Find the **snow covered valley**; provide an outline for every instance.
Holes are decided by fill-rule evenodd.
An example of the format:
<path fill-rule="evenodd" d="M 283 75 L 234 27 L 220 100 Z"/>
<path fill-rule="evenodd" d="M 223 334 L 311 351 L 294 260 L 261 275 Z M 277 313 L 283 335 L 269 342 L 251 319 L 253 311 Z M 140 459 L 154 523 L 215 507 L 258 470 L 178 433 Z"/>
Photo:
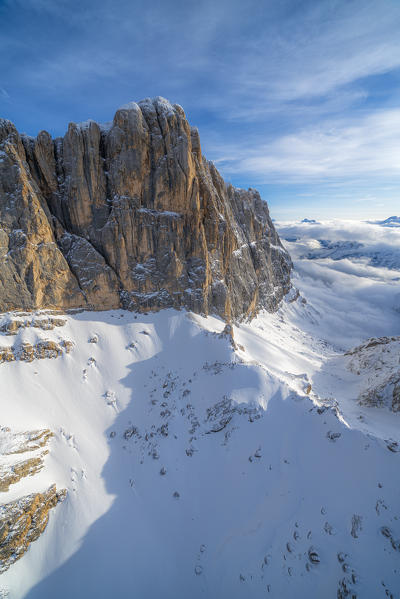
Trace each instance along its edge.
<path fill-rule="evenodd" d="M 0 576 L 0 597 L 13 599 L 134 597 L 138 599 L 235 598 L 311 599 L 400 597 L 400 412 L 396 401 L 400 338 L 400 229 L 365 223 L 283 223 L 277 228 L 294 261 L 293 289 L 275 314 L 261 313 L 254 320 L 233 326 L 233 338 L 221 319 L 168 310 L 146 315 L 120 311 L 67 314 L 6 314 L 0 317 L 0 386 L 1 418 L 0 445 L 1 543 L 8 542 L 3 530 L 7 505 L 55 486 L 60 497 L 51 496 L 47 527 Z M 14 465 L 31 460 L 23 469 Z"/>

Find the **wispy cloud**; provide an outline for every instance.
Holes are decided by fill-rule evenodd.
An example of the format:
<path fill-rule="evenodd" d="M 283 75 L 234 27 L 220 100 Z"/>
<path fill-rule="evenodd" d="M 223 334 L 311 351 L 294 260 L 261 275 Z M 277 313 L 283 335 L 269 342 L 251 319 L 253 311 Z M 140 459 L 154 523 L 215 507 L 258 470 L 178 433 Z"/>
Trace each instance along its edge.
<path fill-rule="evenodd" d="M 308 109 L 313 110 L 316 117 L 321 112 L 341 110 L 368 97 L 369 89 L 367 78 L 388 73 L 400 67 L 400 8 L 398 4 L 384 1 L 379 7 L 370 1 L 330 2 L 305 4 L 300 11 L 287 11 L 264 23 L 262 29 L 251 33 L 245 40 L 240 34 L 229 45 L 234 60 L 228 64 L 223 63 L 218 75 L 223 83 L 224 94 L 210 99 L 211 104 L 231 118 L 251 120 L 284 110 L 288 113 L 300 114 Z"/>
<path fill-rule="evenodd" d="M 365 88 L 348 89 L 349 85 L 370 76 L 389 72 L 400 67 L 400 11 L 395 2 L 384 0 L 379 7 L 369 0 L 310 3 L 304 2 L 296 11 L 294 2 L 282 2 L 277 9 L 276 2 L 250 0 L 244 5 L 236 0 L 221 0 L 217 3 L 210 0 L 183 5 L 179 2 L 153 2 L 118 0 L 99 4 L 89 0 L 85 3 L 43 0 L 9 1 L 5 4 L 24 6 L 27 16 L 31 13 L 33 24 L 43 16 L 59 31 L 62 43 L 52 45 L 51 52 L 40 52 L 41 44 L 34 40 L 29 49 L 37 59 L 33 69 L 28 61 L 13 66 L 33 85 L 74 88 L 96 79 L 152 74 L 158 78 L 160 87 L 170 88 L 171 75 L 179 83 L 176 92 L 181 93 L 184 79 L 194 85 L 192 92 L 184 90 L 189 102 L 198 105 L 206 101 L 208 107 L 229 118 L 253 119 L 281 109 L 283 104 L 298 102 L 326 103 L 326 110 L 364 98 L 367 92 Z M 329 95 L 339 88 L 343 88 L 339 99 Z M 65 33 L 60 28 L 65 22 L 68 26 Z M 17 27 L 25 27 L 22 18 Z M 27 39 L 27 50 L 32 40 Z M 14 35 L 12 30 L 5 39 Z"/>
<path fill-rule="evenodd" d="M 300 181 L 352 178 L 361 176 L 376 177 L 397 177 L 400 181 L 400 109 L 394 110 L 379 111 L 355 120 L 349 119 L 333 121 L 329 120 L 291 134 L 280 136 L 264 145 L 248 143 L 226 148 L 214 148 L 213 154 L 221 157 L 216 161 L 226 173 L 243 172 L 251 174 L 259 181 L 264 182 L 282 178 Z"/>
<path fill-rule="evenodd" d="M 273 0 L 199 0 L 195 2 L 176 0 L 84 0 L 4 0 L 0 5 L 0 19 L 6 24 L 0 40 L 1 99 L 4 116 L 15 121 L 19 128 L 33 134 L 45 127 L 55 134 L 62 134 L 69 120 L 109 120 L 119 104 L 147 96 L 162 95 L 183 105 L 192 122 L 200 128 L 203 148 L 238 185 L 252 178 L 252 184 L 328 181 L 329 185 L 354 185 L 357 177 L 365 181 L 391 176 L 395 189 L 388 193 L 393 197 L 398 191 L 400 78 L 400 3 L 396 0 L 325 0 L 321 1 Z M 12 95 L 13 101 L 7 101 L 2 89 Z"/>

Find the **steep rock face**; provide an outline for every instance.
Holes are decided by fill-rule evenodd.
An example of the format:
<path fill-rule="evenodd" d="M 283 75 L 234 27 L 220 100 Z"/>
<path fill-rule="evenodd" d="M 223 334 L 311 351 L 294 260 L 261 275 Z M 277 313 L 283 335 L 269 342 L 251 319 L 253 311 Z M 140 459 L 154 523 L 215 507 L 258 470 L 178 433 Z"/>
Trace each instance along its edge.
<path fill-rule="evenodd" d="M 182 108 L 161 98 L 126 105 L 118 110 L 111 125 L 105 128 L 92 121 L 79 125 L 70 124 L 64 138 L 53 139 L 44 131 L 35 139 L 19 135 L 10 121 L 0 121 L 0 310 L 31 309 L 43 307 L 105 309 L 122 307 L 137 310 L 159 309 L 163 307 L 185 307 L 196 312 L 214 312 L 228 319 L 251 315 L 262 307 L 273 312 L 290 286 L 290 258 L 282 246 L 269 216 L 267 206 L 255 190 L 239 190 L 225 184 L 215 167 L 202 156 L 198 131 L 189 126 Z"/>

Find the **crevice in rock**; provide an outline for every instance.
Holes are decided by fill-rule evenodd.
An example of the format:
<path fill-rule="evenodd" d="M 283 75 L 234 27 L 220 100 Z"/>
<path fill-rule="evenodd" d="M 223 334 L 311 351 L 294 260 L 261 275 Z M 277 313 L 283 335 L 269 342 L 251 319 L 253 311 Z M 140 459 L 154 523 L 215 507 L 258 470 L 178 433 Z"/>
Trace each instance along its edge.
<path fill-rule="evenodd" d="M 163 129 L 161 125 L 160 114 L 158 110 L 157 105 L 155 102 L 154 105 L 158 124 L 163 143 L 164 151 L 169 182 L 169 190 L 171 191 L 173 186 L 172 183 L 172 178 L 169 165 L 169 155 L 165 137 Z"/>
<path fill-rule="evenodd" d="M 79 129 L 75 135 L 55 139 L 50 147 L 50 138 L 40 139 L 39 154 L 32 157 L 30 141 L 28 147 L 33 172 L 24 168 L 23 179 L 12 174 L 20 163 L 19 137 L 6 141 L 10 167 L 0 204 L 0 219 L 4 217 L 9 232 L 21 228 L 26 236 L 25 252 L 14 252 L 12 258 L 0 262 L 4 290 L 0 288 L 0 309 L 58 306 L 68 309 L 79 308 L 90 303 L 90 308 L 103 310 L 105 298 L 111 305 L 122 304 L 130 296 L 138 309 L 147 302 L 152 308 L 179 307 L 202 312 L 206 309 L 225 318 L 231 309 L 233 319 L 256 311 L 262 306 L 273 312 L 290 286 L 291 260 L 283 248 L 279 253 L 269 247 L 280 243 L 269 217 L 268 211 L 256 192 L 228 189 L 213 164 L 192 151 L 190 129 L 180 108 L 157 99 L 138 104 L 142 115 L 130 115 L 114 136 L 92 124 L 88 130 Z M 154 260 L 154 267 L 141 278 L 134 266 Z M 50 246 L 46 218 L 61 253 Z M 20 292 L 21 283 L 15 272 L 26 275 L 23 298 Z M 25 199 L 26 181 L 32 184 L 32 200 Z M 158 208 L 164 215 L 145 216 Z M 44 219 L 40 210 L 31 207 L 43 203 Z M 68 234 L 80 242 L 73 248 L 73 238 L 66 242 Z M 243 245 L 243 255 L 231 253 Z M 173 213 L 179 213 L 183 220 L 175 222 Z M 54 285 L 48 275 L 54 272 Z M 65 164 L 66 140 L 69 145 Z"/>

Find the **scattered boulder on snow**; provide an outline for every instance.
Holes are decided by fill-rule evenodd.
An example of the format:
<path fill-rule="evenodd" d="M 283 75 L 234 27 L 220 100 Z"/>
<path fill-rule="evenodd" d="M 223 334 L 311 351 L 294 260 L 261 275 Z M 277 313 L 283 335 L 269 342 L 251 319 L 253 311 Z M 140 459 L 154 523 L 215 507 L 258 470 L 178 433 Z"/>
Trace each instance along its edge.
<path fill-rule="evenodd" d="M 354 514 L 352 517 L 351 526 L 351 536 L 354 538 L 358 538 L 359 534 L 362 529 L 362 517 L 358 515 Z"/>
<path fill-rule="evenodd" d="M 335 442 L 341 437 L 341 433 L 337 432 L 328 431 L 326 435 L 329 440 L 333 442 Z"/>
<path fill-rule="evenodd" d="M 133 426 L 130 427 L 124 431 L 123 436 L 126 440 L 129 440 L 132 436 L 137 434 L 138 432 L 138 431 L 137 427 Z"/>
<path fill-rule="evenodd" d="M 334 534 L 334 530 L 332 525 L 331 525 L 327 522 L 325 522 L 324 526 L 324 530 L 328 535 L 332 535 Z"/>
<path fill-rule="evenodd" d="M 257 406 L 249 406 L 238 404 L 226 396 L 222 397 L 224 398 L 206 410 L 206 416 L 205 421 L 207 428 L 205 434 L 217 433 L 222 431 L 227 428 L 235 415 L 248 415 L 249 422 L 253 422 L 261 417 L 261 409 Z M 260 455 L 255 457 L 261 457 L 261 453 Z"/>
<path fill-rule="evenodd" d="M 345 577 L 340 580 L 339 579 L 337 594 L 337 599 L 357 599 L 357 594 L 352 587 L 352 585 L 350 581 Z"/>
<path fill-rule="evenodd" d="M 393 534 L 391 530 L 388 526 L 382 526 L 380 530 L 381 534 L 390 541 L 392 548 L 396 551 L 400 552 L 400 540 L 396 540 L 394 539 Z"/>
<path fill-rule="evenodd" d="M 311 564 L 316 565 L 318 565 L 320 562 L 321 561 L 318 553 L 313 547 L 310 547 L 308 551 L 308 558 Z"/>
<path fill-rule="evenodd" d="M 396 441 L 390 439 L 386 440 L 385 440 L 387 448 L 388 448 L 390 452 L 396 453 L 400 452 L 400 447 L 397 441 Z"/>

